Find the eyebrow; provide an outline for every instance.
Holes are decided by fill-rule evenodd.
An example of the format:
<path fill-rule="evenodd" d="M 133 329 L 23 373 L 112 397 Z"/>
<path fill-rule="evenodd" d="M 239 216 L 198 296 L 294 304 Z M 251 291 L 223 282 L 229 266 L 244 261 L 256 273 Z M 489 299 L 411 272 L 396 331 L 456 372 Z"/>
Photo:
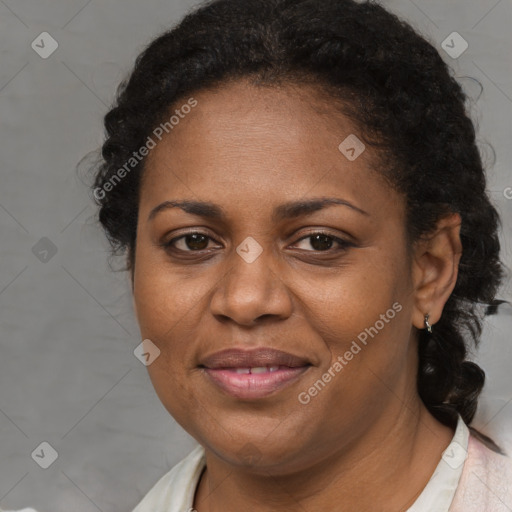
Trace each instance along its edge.
<path fill-rule="evenodd" d="M 367 212 L 347 201 L 339 198 L 322 197 L 289 202 L 278 206 L 274 209 L 272 217 L 273 221 L 278 221 L 298 217 L 318 211 L 328 206 L 335 205 L 339 205 L 346 206 L 359 213 L 368 216 Z M 209 202 L 190 200 L 183 200 L 166 201 L 158 205 L 152 209 L 148 217 L 148 222 L 152 220 L 159 212 L 174 208 L 179 208 L 187 213 L 202 217 L 226 222 L 227 216 L 224 210 L 219 205 Z"/>

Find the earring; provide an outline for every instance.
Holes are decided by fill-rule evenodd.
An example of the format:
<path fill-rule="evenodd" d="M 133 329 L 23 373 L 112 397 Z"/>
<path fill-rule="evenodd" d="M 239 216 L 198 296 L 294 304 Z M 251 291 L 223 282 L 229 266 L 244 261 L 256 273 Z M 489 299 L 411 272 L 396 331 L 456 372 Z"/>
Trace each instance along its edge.
<path fill-rule="evenodd" d="M 432 327 L 429 322 L 429 314 L 427 313 L 424 318 L 425 327 L 429 333 L 432 333 Z"/>

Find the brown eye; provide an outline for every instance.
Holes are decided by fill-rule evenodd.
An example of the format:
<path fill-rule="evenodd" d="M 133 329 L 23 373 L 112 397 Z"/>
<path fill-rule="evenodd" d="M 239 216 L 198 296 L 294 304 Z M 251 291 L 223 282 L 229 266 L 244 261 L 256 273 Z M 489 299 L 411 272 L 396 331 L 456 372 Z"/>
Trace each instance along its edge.
<path fill-rule="evenodd" d="M 208 235 L 201 233 L 197 232 L 193 232 L 174 238 L 168 242 L 164 243 L 164 247 L 169 248 L 173 248 L 179 251 L 188 252 L 193 252 L 207 249 L 208 243 L 211 239 Z M 177 246 L 178 241 L 181 245 L 181 247 Z"/>
<path fill-rule="evenodd" d="M 316 232 L 301 238 L 298 242 L 309 240 L 309 244 L 314 250 L 305 249 L 311 252 L 317 251 L 322 252 L 327 252 L 333 247 L 333 243 L 335 243 L 339 246 L 337 250 L 345 250 L 349 247 L 354 245 L 344 240 L 334 236 L 327 233 L 320 232 Z"/>

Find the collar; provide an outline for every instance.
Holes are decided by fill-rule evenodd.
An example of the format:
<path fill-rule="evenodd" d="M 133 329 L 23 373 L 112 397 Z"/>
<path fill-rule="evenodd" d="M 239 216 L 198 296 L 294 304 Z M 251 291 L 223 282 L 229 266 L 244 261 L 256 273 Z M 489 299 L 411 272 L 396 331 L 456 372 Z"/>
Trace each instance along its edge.
<path fill-rule="evenodd" d="M 426 512 L 434 510 L 437 512 L 448 512 L 455 495 L 462 473 L 465 461 L 468 455 L 468 448 L 470 432 L 459 413 L 455 432 L 450 444 L 443 453 L 440 461 L 428 483 L 420 495 L 407 512 Z"/>

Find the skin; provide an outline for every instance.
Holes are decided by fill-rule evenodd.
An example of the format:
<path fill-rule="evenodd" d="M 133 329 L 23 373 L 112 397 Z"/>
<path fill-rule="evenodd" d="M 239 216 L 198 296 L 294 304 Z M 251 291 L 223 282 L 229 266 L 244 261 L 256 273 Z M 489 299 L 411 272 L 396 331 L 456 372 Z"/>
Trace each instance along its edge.
<path fill-rule="evenodd" d="M 162 353 L 147 369 L 158 396 L 174 419 L 205 448 L 207 465 L 196 491 L 194 507 L 198 512 L 328 510 L 365 512 L 407 510 L 424 488 L 455 432 L 432 417 L 416 393 L 417 329 L 424 329 L 424 316 L 428 311 L 433 329 L 455 284 L 460 256 L 460 217 L 456 214 L 443 218 L 431 236 L 409 248 L 405 237 L 405 199 L 391 188 L 371 166 L 378 167 L 375 151 L 370 146 L 354 161 L 347 160 L 337 147 L 349 134 L 361 134 L 347 118 L 335 111 L 325 95 L 308 85 L 265 88 L 239 81 L 193 95 L 199 104 L 149 153 L 141 188 L 133 282 L 134 307 L 143 339 L 150 338 Z M 241 400 L 225 394 L 208 380 L 198 365 L 201 358 L 226 348 L 274 347 L 309 359 L 313 366 L 293 385 L 256 401 Z M 299 403 L 298 394 L 309 389 L 350 347 L 359 334 L 377 322 L 396 301 L 403 307 L 308 404 Z M 299 217 L 278 221 L 272 220 L 273 209 L 284 202 L 322 197 L 338 197 L 367 212 L 363 214 L 345 205 L 332 205 Z M 185 199 L 214 202 L 227 213 L 224 221 L 194 215 L 177 208 L 163 210 L 148 222 L 149 211 L 164 201 Z M 249 264 L 235 250 L 249 235 L 259 243 L 263 252 Z M 324 249 L 308 237 L 320 229 L 355 245 L 341 248 L 332 238 L 332 248 Z M 194 230 L 209 236 L 198 249 L 184 238 L 174 243 L 175 252 L 158 244 Z M 251 460 L 243 455 L 249 449 L 257 455 Z"/>

